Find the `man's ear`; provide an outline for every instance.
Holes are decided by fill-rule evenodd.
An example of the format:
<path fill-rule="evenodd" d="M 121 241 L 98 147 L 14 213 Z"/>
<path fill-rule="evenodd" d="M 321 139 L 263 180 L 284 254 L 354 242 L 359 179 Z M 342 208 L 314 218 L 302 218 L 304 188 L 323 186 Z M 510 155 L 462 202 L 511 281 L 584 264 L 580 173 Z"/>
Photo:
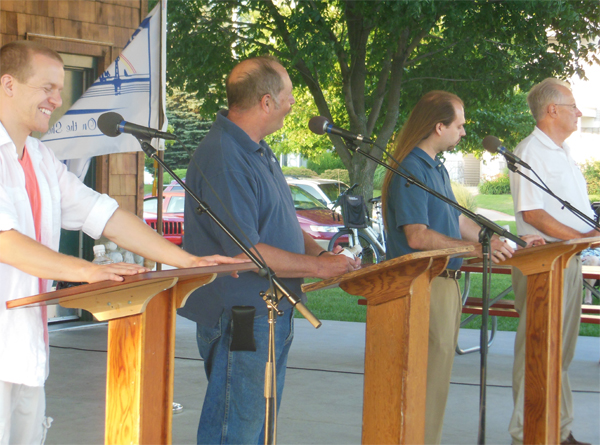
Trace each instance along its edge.
<path fill-rule="evenodd" d="M 13 91 L 14 83 L 14 77 L 9 74 L 5 74 L 0 78 L 0 82 L 2 89 L 5 93 L 7 96 L 12 97 L 14 93 Z"/>
<path fill-rule="evenodd" d="M 274 103 L 272 98 L 270 94 L 265 94 L 261 99 L 261 107 L 265 113 L 269 114 Z"/>
<path fill-rule="evenodd" d="M 557 105 L 555 104 L 549 104 L 546 109 L 547 114 L 551 116 L 551 117 L 555 117 L 557 113 Z"/>
<path fill-rule="evenodd" d="M 435 129 L 434 130 L 437 135 L 441 135 L 441 134 L 444 124 L 440 122 L 435 125 Z"/>

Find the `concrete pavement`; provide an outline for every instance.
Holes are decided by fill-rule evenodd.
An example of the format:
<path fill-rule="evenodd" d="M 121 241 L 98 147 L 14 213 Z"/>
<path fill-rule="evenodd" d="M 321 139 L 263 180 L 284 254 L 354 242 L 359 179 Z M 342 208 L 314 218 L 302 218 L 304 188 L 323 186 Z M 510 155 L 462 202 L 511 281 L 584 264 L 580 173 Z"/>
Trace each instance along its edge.
<path fill-rule="evenodd" d="M 359 444 L 361 436 L 362 395 L 365 325 L 361 323 L 326 321 L 317 331 L 304 320 L 296 320 L 294 344 L 289 357 L 287 379 L 278 423 L 278 444 Z M 47 439 L 47 444 L 103 444 L 107 324 L 95 325 L 62 330 L 60 325 L 51 325 L 51 370 L 47 385 L 47 414 L 55 419 Z M 206 381 L 195 343 L 195 324 L 178 316 L 177 328 L 174 399 L 184 405 L 184 411 L 173 418 L 173 444 L 195 444 L 196 429 L 206 385 Z M 576 439 L 600 444 L 600 365 L 600 338 L 580 337 L 576 354 L 570 373 L 574 393 L 576 416 L 573 429 Z M 477 442 L 479 399 L 479 354 L 456 356 L 443 433 L 443 444 L 473 444 Z M 498 332 L 488 358 L 487 419 L 487 444 L 510 444 L 507 428 L 512 408 L 511 379 L 513 332 Z M 462 329 L 459 342 L 462 348 L 478 344 L 479 331 Z"/>

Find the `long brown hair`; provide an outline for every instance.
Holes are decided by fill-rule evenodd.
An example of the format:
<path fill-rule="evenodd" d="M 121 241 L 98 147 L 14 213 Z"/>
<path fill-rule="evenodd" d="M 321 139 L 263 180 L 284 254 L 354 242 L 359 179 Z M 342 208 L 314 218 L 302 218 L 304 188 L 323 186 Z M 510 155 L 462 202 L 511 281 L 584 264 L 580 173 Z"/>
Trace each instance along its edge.
<path fill-rule="evenodd" d="M 393 158 L 399 162 L 397 163 L 389 157 L 388 164 L 395 169 L 420 142 L 428 138 L 433 132 L 437 123 L 442 123 L 447 127 L 456 119 L 455 105 L 459 105 L 464 107 L 462 100 L 454 94 L 443 91 L 435 90 L 427 93 L 420 99 L 411 112 L 409 117 L 403 126 L 401 131 L 394 142 L 395 146 Z M 387 207 L 388 191 L 392 178 L 396 174 L 388 170 L 384 179 L 381 193 L 382 195 L 382 209 L 385 224 L 387 219 Z"/>

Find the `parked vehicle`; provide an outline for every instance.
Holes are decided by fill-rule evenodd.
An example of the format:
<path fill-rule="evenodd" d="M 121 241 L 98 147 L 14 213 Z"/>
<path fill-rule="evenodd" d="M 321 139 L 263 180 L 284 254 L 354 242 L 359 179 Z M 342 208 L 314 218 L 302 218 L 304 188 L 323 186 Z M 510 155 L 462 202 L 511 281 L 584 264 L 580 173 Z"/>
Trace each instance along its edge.
<path fill-rule="evenodd" d="M 342 219 L 340 215 L 333 212 L 313 196 L 298 186 L 289 184 L 298 220 L 302 229 L 315 239 L 318 244 L 324 249 L 328 249 L 329 243 L 333 236 L 338 233 L 339 229 L 344 227 Z"/>
<path fill-rule="evenodd" d="M 345 183 L 335 180 L 312 178 L 297 178 L 288 176 L 286 179 L 289 184 L 294 185 L 306 191 L 330 209 L 333 209 L 337 197 L 348 189 L 348 187 Z"/>
<path fill-rule="evenodd" d="M 291 191 L 298 220 L 302 229 L 312 236 L 323 249 L 327 249 L 331 239 L 343 225 L 341 216 L 333 212 L 313 196 L 296 186 L 290 185 Z M 173 187 L 163 193 L 163 227 L 164 237 L 177 245 L 181 245 L 184 232 L 184 220 L 183 216 L 185 197 L 185 191 L 175 191 Z M 147 196 L 144 200 L 144 219 L 146 223 L 156 230 L 157 197 Z"/>
<path fill-rule="evenodd" d="M 184 192 L 163 192 L 163 237 L 177 245 L 181 246 L 184 233 Z M 147 196 L 144 198 L 143 211 L 143 218 L 146 223 L 156 231 L 157 226 L 157 218 L 158 198 L 155 196 Z"/>

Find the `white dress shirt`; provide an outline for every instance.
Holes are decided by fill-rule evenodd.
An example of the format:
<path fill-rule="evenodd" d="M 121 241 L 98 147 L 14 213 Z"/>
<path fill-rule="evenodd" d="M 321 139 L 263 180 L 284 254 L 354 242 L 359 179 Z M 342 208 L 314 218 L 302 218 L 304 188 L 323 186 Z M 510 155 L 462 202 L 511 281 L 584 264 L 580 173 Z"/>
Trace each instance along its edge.
<path fill-rule="evenodd" d="M 518 145 L 514 153 L 531 167 L 538 174 L 553 193 L 594 220 L 595 216 L 588 199 L 586 182 L 579 168 L 570 154 L 570 149 L 565 142 L 562 148 L 555 144 L 549 136 L 537 127 L 533 132 Z M 580 232 L 585 233 L 593 228 L 576 216 L 556 199 L 536 186 L 526 179 L 517 174 L 509 172 L 518 236 L 533 234 L 541 235 L 545 241 L 560 241 L 543 233 L 524 221 L 522 212 L 539 209 L 544 210 L 559 222 Z M 518 166 L 519 170 L 539 183 L 538 178 L 522 166 Z"/>
<path fill-rule="evenodd" d="M 106 195 L 102 195 L 85 186 L 76 176 L 68 172 L 66 166 L 56 159 L 52 151 L 37 139 L 28 136 L 26 146 L 37 178 L 41 200 L 41 244 L 58 251 L 61 227 L 70 230 L 82 230 L 94 239 L 99 239 L 107 222 L 118 207 L 116 201 Z M 43 320 L 40 307 L 6 310 L 6 301 L 46 292 L 50 289 L 39 289 L 39 279 L 2 262 L 4 254 L 8 256 L 11 252 L 0 252 L 0 381 L 35 386 L 43 386 L 48 374 L 48 353 L 44 338 L 44 327 L 47 320 Z M 19 161 L 15 145 L 0 122 L 0 231 L 15 230 L 35 240 L 35 232 L 32 211 L 25 185 L 25 176 Z"/>

